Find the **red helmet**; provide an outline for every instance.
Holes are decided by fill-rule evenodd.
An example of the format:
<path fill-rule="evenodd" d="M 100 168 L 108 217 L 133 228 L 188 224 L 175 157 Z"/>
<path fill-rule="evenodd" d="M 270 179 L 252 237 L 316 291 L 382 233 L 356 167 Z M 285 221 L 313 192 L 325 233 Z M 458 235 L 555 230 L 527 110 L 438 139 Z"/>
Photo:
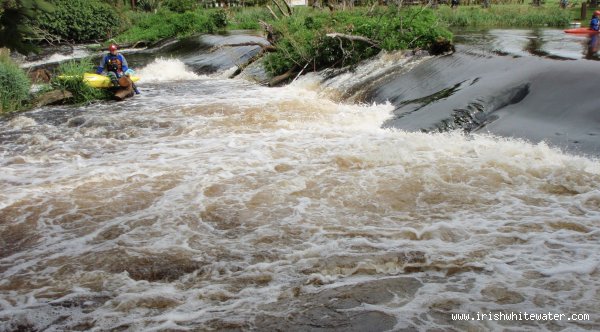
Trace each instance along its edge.
<path fill-rule="evenodd" d="M 596 16 L 600 16 L 600 11 L 599 10 L 595 10 L 597 11 L 594 11 L 593 15 Z"/>
<path fill-rule="evenodd" d="M 117 50 L 118 49 L 117 46 L 118 45 L 112 44 L 108 47 L 108 49 L 111 53 L 112 52 Z"/>

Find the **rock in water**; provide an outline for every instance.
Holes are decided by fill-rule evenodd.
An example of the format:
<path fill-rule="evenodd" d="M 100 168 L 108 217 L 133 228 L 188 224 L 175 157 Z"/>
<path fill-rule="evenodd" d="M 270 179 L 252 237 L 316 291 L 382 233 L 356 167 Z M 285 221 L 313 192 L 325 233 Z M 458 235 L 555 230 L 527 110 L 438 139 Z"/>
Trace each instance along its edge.
<path fill-rule="evenodd" d="M 48 70 L 44 69 L 38 69 L 36 70 L 28 73 L 29 78 L 30 78 L 33 83 L 49 83 L 51 79 L 51 74 Z"/>
<path fill-rule="evenodd" d="M 72 93 L 68 91 L 64 90 L 54 90 L 42 94 L 36 97 L 32 102 L 32 108 L 34 108 L 49 105 L 65 103 L 63 102 L 68 99 L 73 97 Z"/>
<path fill-rule="evenodd" d="M 120 78 L 119 79 L 119 86 L 121 87 L 116 90 L 115 95 L 114 94 L 116 100 L 121 101 L 128 97 L 129 97 L 133 96 L 134 92 L 133 87 L 133 83 L 129 77 L 128 76 L 124 76 Z"/>

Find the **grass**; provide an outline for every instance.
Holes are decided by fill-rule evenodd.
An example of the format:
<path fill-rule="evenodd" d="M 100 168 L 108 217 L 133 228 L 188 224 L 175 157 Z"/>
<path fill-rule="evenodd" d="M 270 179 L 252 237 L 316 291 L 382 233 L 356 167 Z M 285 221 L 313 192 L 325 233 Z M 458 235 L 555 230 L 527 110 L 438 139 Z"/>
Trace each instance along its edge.
<path fill-rule="evenodd" d="M 77 104 L 86 103 L 100 99 L 111 99 L 111 94 L 105 89 L 98 89 L 89 86 L 83 82 L 83 74 L 87 72 L 95 72 L 95 68 L 90 58 L 82 58 L 84 59 L 72 60 L 60 64 L 57 70 L 57 75 L 54 75 L 51 83 L 53 87 L 57 89 L 70 91 L 73 95 L 73 102 Z"/>
<path fill-rule="evenodd" d="M 339 11 L 331 12 L 306 8 L 297 8 L 293 16 L 272 22 L 278 39 L 277 44 L 278 51 L 267 56 L 265 64 L 270 74 L 279 75 L 294 67 L 300 68 L 307 67 L 317 70 L 325 68 L 351 66 L 378 53 L 380 49 L 391 50 L 422 48 L 427 49 L 439 40 L 451 40 L 452 35 L 444 26 L 440 26 L 433 11 L 427 8 L 415 7 L 405 8 L 399 12 L 396 8 L 380 7 L 372 11 L 368 8 L 360 7 L 350 11 Z M 363 41 L 350 40 L 345 38 L 331 38 L 326 35 L 333 32 L 342 34 L 366 37 L 377 45 Z"/>
<path fill-rule="evenodd" d="M 280 74 L 293 67 L 318 69 L 351 65 L 376 54 L 379 50 L 371 45 L 326 37 L 327 33 L 336 32 L 367 37 L 377 43 L 381 49 L 390 50 L 413 48 L 425 48 L 436 40 L 453 38 L 445 27 L 513 27 L 517 28 L 543 26 L 563 27 L 580 17 L 581 2 L 571 1 L 568 9 L 559 9 L 559 0 L 546 1 L 542 6 L 536 7 L 528 3 L 514 3 L 518 0 L 500 0 L 503 4 L 492 2 L 491 8 L 482 8 L 479 4 L 464 5 L 468 0 L 461 0 L 462 4 L 454 10 L 445 4 L 434 10 L 417 6 L 405 6 L 400 10 L 396 7 L 356 7 L 352 10 L 331 12 L 327 9 L 319 10 L 307 7 L 294 7 L 294 16 L 275 20 L 265 7 L 236 7 L 225 9 L 213 8 L 209 9 L 199 8 L 182 14 L 160 9 L 157 13 L 128 10 L 124 12 L 130 27 L 112 40 L 121 43 L 134 43 L 139 41 L 156 42 L 166 38 L 187 36 L 195 34 L 210 33 L 226 30 L 262 30 L 259 21 L 264 21 L 274 26 L 279 40 L 277 45 L 279 52 L 267 55 L 266 68 L 273 74 Z M 23 108 L 28 97 L 30 83 L 23 71 L 6 57 L 0 56 L 0 111 L 12 111 Z M 105 99 L 110 97 L 107 91 L 88 87 L 80 80 L 84 72 L 93 71 L 94 66 L 89 58 L 64 63 L 58 68 L 59 73 L 73 78 L 52 81 L 53 87 L 70 91 L 74 94 L 74 103 L 83 103 L 98 99 Z M 595 8 L 588 8 L 586 19 L 582 21 L 582 25 L 586 24 Z"/>
<path fill-rule="evenodd" d="M 116 37 L 115 39 L 123 43 L 141 41 L 156 42 L 162 39 L 173 37 L 183 37 L 200 33 L 213 33 L 226 27 L 228 15 L 223 10 L 217 9 L 198 9 L 182 13 L 177 13 L 166 10 L 162 10 L 155 14 L 142 12 L 129 12 L 129 18 L 131 21 L 132 27 Z"/>
<path fill-rule="evenodd" d="M 546 5 L 538 7 L 520 4 L 493 5 L 489 8 L 485 9 L 480 6 L 460 6 L 456 9 L 452 9 L 447 6 L 441 7 L 437 12 L 438 17 L 450 27 L 536 27 L 540 26 L 563 27 L 569 24 L 575 18 L 572 10 L 568 9 L 560 9 L 557 2 L 555 6 Z"/>
<path fill-rule="evenodd" d="M 265 7 L 235 7 L 228 10 L 229 23 L 227 27 L 230 30 L 260 30 L 261 28 L 259 21 L 260 20 L 267 22 L 273 19 L 271 15 Z"/>
<path fill-rule="evenodd" d="M 14 112 L 24 107 L 29 95 L 31 83 L 29 79 L 25 73 L 17 64 L 12 61 L 7 53 L 0 51 L 0 113 Z"/>
<path fill-rule="evenodd" d="M 223 30 L 261 30 L 260 20 L 276 25 L 273 18 L 265 7 L 234 7 L 225 9 L 209 8 L 201 8 L 183 13 L 178 13 L 160 9 L 158 13 L 126 11 L 131 27 L 119 35 L 115 39 L 122 43 L 133 43 L 139 41 L 156 42 L 165 38 L 180 37 L 203 33 L 213 33 Z M 469 5 L 460 5 L 455 11 L 447 5 L 441 5 L 434 12 L 443 25 L 451 27 L 527 27 L 544 26 L 563 27 L 579 17 L 581 4 L 576 1 L 570 1 L 569 9 L 559 9 L 559 0 L 548 1 L 538 8 L 528 3 L 518 3 L 514 0 L 504 0 L 502 4 L 492 1 L 491 7 L 486 9 L 477 4 Z M 295 16 L 313 16 L 318 22 L 321 16 L 332 17 L 334 21 L 339 16 L 351 16 L 355 13 L 364 16 L 369 7 L 356 7 L 352 10 L 346 11 L 337 10 L 333 13 L 326 9 L 322 10 L 316 10 L 306 7 L 294 7 Z M 394 13 L 397 8 L 389 7 L 376 7 L 375 12 L 389 11 Z M 420 6 L 404 6 L 400 12 L 411 11 Z M 372 25 L 373 30 L 383 30 L 377 25 Z M 588 19 L 594 9 L 588 9 Z M 291 20 L 280 15 L 284 21 L 289 22 Z M 461 0 L 465 3 L 470 0 Z M 383 38 L 389 39 L 387 35 Z"/>

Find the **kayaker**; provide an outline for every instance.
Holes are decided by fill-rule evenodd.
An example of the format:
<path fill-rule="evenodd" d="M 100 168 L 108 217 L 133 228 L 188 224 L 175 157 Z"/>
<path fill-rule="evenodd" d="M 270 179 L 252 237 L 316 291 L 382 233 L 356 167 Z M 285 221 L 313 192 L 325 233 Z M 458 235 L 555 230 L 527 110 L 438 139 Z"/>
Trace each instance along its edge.
<path fill-rule="evenodd" d="M 593 14 L 590 23 L 590 29 L 595 31 L 599 31 L 600 29 L 600 21 L 599 19 L 600 15 L 600 11 L 596 10 Z"/>
<path fill-rule="evenodd" d="M 111 44 L 108 49 L 109 53 L 104 56 L 100 62 L 97 70 L 97 74 L 101 74 L 106 71 L 106 74 L 110 79 L 114 87 L 119 87 L 118 79 L 124 75 L 129 76 L 133 71 L 128 68 L 127 62 L 125 58 L 122 54 L 118 52 L 118 48 L 116 44 Z M 136 94 L 140 93 L 136 86 L 133 84 L 133 88 Z"/>

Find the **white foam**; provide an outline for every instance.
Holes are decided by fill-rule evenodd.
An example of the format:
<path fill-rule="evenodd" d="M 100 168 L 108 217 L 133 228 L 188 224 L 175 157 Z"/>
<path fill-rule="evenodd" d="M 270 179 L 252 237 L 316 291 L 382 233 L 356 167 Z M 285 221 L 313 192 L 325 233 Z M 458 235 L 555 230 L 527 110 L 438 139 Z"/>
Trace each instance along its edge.
<path fill-rule="evenodd" d="M 599 260 L 595 258 L 588 258 L 588 259 L 577 261 L 567 264 L 562 264 L 558 266 L 547 269 L 541 271 L 544 275 L 551 276 L 563 274 L 568 274 L 572 273 L 577 274 L 591 274 L 595 272 L 600 264 Z"/>
<path fill-rule="evenodd" d="M 241 81 L 198 77 L 179 82 L 162 84 L 127 102 L 89 105 L 76 121 L 45 122 L 43 117 L 21 117 L 0 124 L 2 131 L 26 130 L 32 133 L 2 145 L 1 165 L 22 157 L 22 163 L 12 162 L 0 176 L 1 210 L 21 242 L 11 242 L 12 251 L 0 259 L 4 286 L 16 280 L 17 291 L 5 295 L 0 316 L 5 318 L 20 310 L 24 321 L 42 328 L 65 313 L 74 315 L 74 323 L 93 318 L 97 329 L 110 329 L 127 323 L 135 330 L 188 327 L 202 329 L 213 321 L 248 323 L 267 305 L 292 294 L 295 288 L 305 292 L 350 285 L 405 274 L 423 281 L 415 297 L 363 308 L 383 311 L 407 323 L 437 315 L 436 303 L 458 303 L 463 310 L 493 306 L 508 308 L 485 297 L 482 290 L 491 285 L 516 292 L 527 300 L 510 305 L 513 310 L 526 310 L 535 298 L 543 309 L 556 311 L 598 304 L 596 299 L 577 296 L 583 286 L 592 297 L 600 288 L 597 255 L 600 213 L 598 194 L 600 162 L 566 154 L 547 145 L 481 135 L 411 133 L 379 127 L 392 111 L 391 105 L 346 105 L 322 98 L 317 91 L 296 85 L 280 88 L 264 88 Z M 80 297 L 93 302 L 93 296 L 109 298 L 86 314 L 68 306 L 57 311 L 45 301 Z M 183 76 L 189 74 L 181 62 L 163 59 L 146 68 L 158 73 L 161 62 Z M 549 278 L 561 287 L 559 292 L 546 286 Z M 169 276 L 169 280 L 148 280 L 155 274 Z M 281 308 L 275 314 L 286 314 L 290 308 Z M 32 283 L 19 289 L 19 281 Z M 57 329 L 69 329 L 59 321 Z"/>
<path fill-rule="evenodd" d="M 93 54 L 83 46 L 74 46 L 72 53 L 68 54 L 54 53 L 42 59 L 36 61 L 24 62 L 20 63 L 20 67 L 27 68 L 34 66 L 56 63 L 59 63 L 68 60 L 79 59 L 87 57 Z"/>
<path fill-rule="evenodd" d="M 168 82 L 169 81 L 196 80 L 207 77 L 206 76 L 198 75 L 194 73 L 188 68 L 185 65 L 181 60 L 176 59 L 158 58 L 146 66 L 136 71 L 136 76 L 140 76 L 140 83 Z"/>
<path fill-rule="evenodd" d="M 8 124 L 12 130 L 21 130 L 25 128 L 34 126 L 38 123 L 35 120 L 29 117 L 25 116 L 17 116 L 13 118 L 8 122 Z"/>

